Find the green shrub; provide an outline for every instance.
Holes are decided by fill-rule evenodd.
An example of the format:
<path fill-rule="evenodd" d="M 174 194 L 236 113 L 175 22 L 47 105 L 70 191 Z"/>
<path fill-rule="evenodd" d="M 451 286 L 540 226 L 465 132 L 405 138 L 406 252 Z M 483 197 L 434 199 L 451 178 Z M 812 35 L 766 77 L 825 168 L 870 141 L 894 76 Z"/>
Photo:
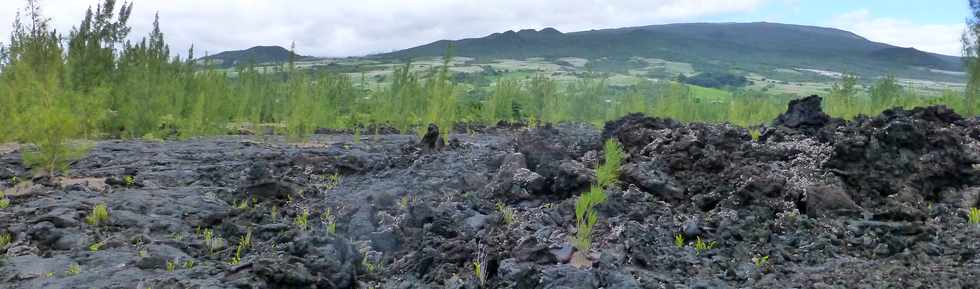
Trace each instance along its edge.
<path fill-rule="evenodd" d="M 29 114 L 33 119 L 24 124 L 22 140 L 33 145 L 23 152 L 23 161 L 29 166 L 35 169 L 36 173 L 44 173 L 52 175 L 66 171 L 73 161 L 84 156 L 89 148 L 83 144 L 72 142 L 72 138 L 81 137 L 81 127 L 77 124 L 79 119 L 65 110 L 56 108 L 38 108 Z"/>

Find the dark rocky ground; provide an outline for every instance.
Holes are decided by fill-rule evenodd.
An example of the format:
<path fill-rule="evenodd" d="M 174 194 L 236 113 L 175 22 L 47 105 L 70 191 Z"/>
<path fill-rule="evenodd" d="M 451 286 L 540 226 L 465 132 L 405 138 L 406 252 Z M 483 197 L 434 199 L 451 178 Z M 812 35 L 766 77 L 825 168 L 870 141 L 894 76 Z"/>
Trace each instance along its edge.
<path fill-rule="evenodd" d="M 473 135 L 458 134 L 441 149 L 418 146 L 416 137 L 405 135 L 366 136 L 356 143 L 349 135 L 320 135 L 311 144 L 295 145 L 249 137 L 227 137 L 177 142 L 101 141 L 87 157 L 73 164 L 68 179 L 31 178 L 17 151 L 0 155 L 0 186 L 8 191 L 11 207 L 0 210 L 0 231 L 12 234 L 12 243 L 1 248 L 0 288 L 479 288 L 471 264 L 480 258 L 488 277 L 483 288 L 980 288 L 980 225 L 967 224 L 967 208 L 980 206 L 980 125 L 941 107 L 887 111 L 880 116 L 847 122 L 829 118 L 819 111 L 819 98 L 795 102 L 755 142 L 746 130 L 727 125 L 681 124 L 670 120 L 629 116 L 598 129 L 575 125 L 528 129 L 510 128 L 488 129 Z M 573 253 L 568 241 L 574 233 L 574 200 L 593 180 L 603 138 L 620 139 L 628 153 L 618 186 L 608 189 L 609 201 L 600 207 L 592 252 Z M 109 224 L 94 226 L 84 223 L 95 204 L 106 203 L 110 214 Z M 715 242 L 717 247 L 699 252 L 691 246 L 676 247 L 675 235 Z M 240 264 L 231 264 L 239 238 L 251 231 L 253 244 L 242 252 Z M 515 211 L 514 223 L 506 223 L 496 204 L 504 203 Z M 306 209 L 310 214 L 308 231 L 293 222 Z M 212 249 L 204 240 L 203 230 L 213 229 Z M 592 260 L 571 262 L 573 254 Z M 327 231 L 331 219 L 336 233 Z M 767 255 L 768 262 L 752 261 Z M 75 263 L 79 271 L 66 272 Z"/>

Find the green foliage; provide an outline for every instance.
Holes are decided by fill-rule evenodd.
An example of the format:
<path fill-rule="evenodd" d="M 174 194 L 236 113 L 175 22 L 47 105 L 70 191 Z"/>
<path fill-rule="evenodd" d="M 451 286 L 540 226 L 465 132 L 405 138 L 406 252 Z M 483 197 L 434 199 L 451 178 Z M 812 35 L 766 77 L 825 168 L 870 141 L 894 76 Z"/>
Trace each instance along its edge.
<path fill-rule="evenodd" d="M 963 57 L 964 63 L 968 77 L 967 80 L 967 86 L 965 96 L 966 115 L 976 115 L 979 102 L 977 101 L 980 90 L 980 42 L 980 12 L 980 1 L 976 0 L 970 0 L 970 16 L 967 20 L 967 28 L 963 33 L 962 37 Z"/>
<path fill-rule="evenodd" d="M 675 234 L 674 239 L 674 243 L 676 247 L 681 248 L 685 246 L 686 245 L 684 236 L 681 234 Z"/>
<path fill-rule="evenodd" d="M 837 81 L 832 85 L 831 90 L 824 103 L 825 109 L 828 114 L 839 116 L 847 119 L 851 119 L 861 112 L 857 99 L 858 93 L 858 76 L 851 74 L 844 74 L 841 79 Z"/>
<path fill-rule="evenodd" d="M 10 233 L 5 232 L 1 234 L 0 235 L 0 249 L 3 249 L 9 245 L 13 241 L 12 237 Z"/>
<path fill-rule="evenodd" d="M 597 179 L 599 186 L 604 188 L 613 185 L 618 181 L 620 173 L 620 167 L 622 162 L 625 157 L 622 147 L 616 139 L 610 137 L 604 144 L 604 161 L 602 165 L 598 167 L 596 171 L 597 175 Z"/>
<path fill-rule="evenodd" d="M 496 205 L 497 210 L 500 214 L 505 224 L 509 225 L 514 224 L 515 220 L 515 214 L 514 209 L 507 205 L 502 202 L 498 202 Z"/>
<path fill-rule="evenodd" d="M 320 215 L 321 221 L 326 227 L 327 232 L 330 234 L 336 234 L 336 229 L 337 225 L 336 220 L 336 216 L 332 214 L 332 209 L 328 208 Z"/>
<path fill-rule="evenodd" d="M 903 94 L 904 88 L 899 84 L 894 76 L 889 75 L 878 80 L 871 86 L 869 93 L 872 107 L 879 108 L 888 108 L 897 105 L 899 99 Z"/>
<path fill-rule="evenodd" d="M 177 262 L 174 260 L 167 260 L 166 267 L 166 271 L 169 272 L 173 272 L 176 270 Z"/>
<path fill-rule="evenodd" d="M 594 226 L 598 220 L 598 213 L 595 209 L 596 206 L 603 203 L 608 199 L 601 186 L 593 185 L 589 191 L 584 193 L 576 200 L 575 207 L 577 230 L 573 244 L 580 252 L 586 252 L 590 250 L 592 242 L 591 237 Z"/>
<path fill-rule="evenodd" d="M 752 259 L 754 263 L 757 268 L 763 268 L 763 267 L 768 265 L 769 261 L 769 256 L 767 255 L 765 256 L 761 256 L 753 257 Z"/>
<path fill-rule="evenodd" d="M 92 244 L 88 247 L 89 251 L 94 252 L 101 250 L 101 247 L 105 245 L 105 242 L 103 241 L 101 242 L 97 242 Z"/>
<path fill-rule="evenodd" d="M 711 241 L 705 242 L 701 237 L 697 237 L 697 238 L 693 246 L 698 254 L 713 249 L 717 247 L 717 243 L 715 241 Z"/>
<path fill-rule="evenodd" d="M 310 209 L 304 208 L 302 213 L 297 215 L 294 219 L 294 223 L 300 230 L 305 231 L 309 229 L 309 217 L 310 215 L 309 210 Z"/>
<path fill-rule="evenodd" d="M 10 200 L 6 197 L 6 193 L 4 191 L 0 191 L 0 209 L 5 209 L 9 207 L 10 205 Z"/>
<path fill-rule="evenodd" d="M 216 250 L 217 244 L 218 246 L 217 241 L 214 237 L 213 231 L 210 229 L 204 229 L 202 233 L 205 247 L 208 249 L 208 256 L 213 255 L 215 248 Z"/>
<path fill-rule="evenodd" d="M 151 31 L 140 39 L 130 33 L 129 20 L 133 5 L 103 0 L 66 37 L 56 33 L 33 0 L 28 2 L 27 13 L 15 23 L 9 43 L 0 50 L 0 142 L 14 141 L 31 144 L 24 151 L 25 162 L 42 172 L 57 173 L 66 170 L 72 161 L 84 155 L 86 148 L 78 139 L 122 138 L 179 139 L 247 131 L 262 135 L 279 132 L 293 141 L 302 141 L 319 128 L 343 129 L 391 126 L 403 131 L 423 134 L 430 123 L 437 124 L 444 139 L 457 124 L 493 124 L 502 120 L 539 124 L 571 121 L 598 124 L 634 112 L 692 122 L 731 123 L 748 128 L 766 123 L 784 110 L 791 97 L 740 89 L 729 91 L 701 87 L 668 80 L 640 80 L 625 87 L 615 86 L 600 72 L 628 68 L 632 60 L 609 57 L 588 62 L 597 70 L 582 74 L 580 79 L 559 81 L 543 73 L 522 72 L 521 76 L 490 76 L 463 83 L 472 77 L 457 77 L 453 71 L 453 49 L 437 48 L 444 58 L 441 66 L 421 68 L 409 62 L 395 67 L 384 86 L 358 85 L 343 71 L 297 68 L 296 53 L 268 47 L 239 53 L 290 60 L 277 66 L 256 67 L 253 62 L 223 63 L 221 71 L 208 62 L 196 63 L 193 47 L 181 55 L 174 54 L 164 40 L 159 17 L 154 21 Z M 975 115 L 977 83 L 972 80 L 966 94 L 947 90 L 939 97 L 914 95 L 893 77 L 880 79 L 866 91 L 859 88 L 857 76 L 847 75 L 833 87 L 824 104 L 831 115 L 846 118 L 879 112 L 889 107 L 946 104 L 967 115 Z M 627 53 L 645 45 L 675 45 L 665 39 L 613 49 L 613 53 Z M 967 57 L 969 71 L 980 71 L 975 57 Z M 690 50 L 680 57 L 695 55 L 706 51 Z M 967 56 L 976 56 L 977 46 L 972 45 Z M 824 43 L 816 42 L 800 47 L 816 47 Z M 582 45 L 571 45 L 560 50 L 573 49 Z M 701 61 L 699 66 L 718 66 Z M 618 44 L 624 39 L 606 39 Z M 462 47 L 467 53 L 477 48 Z M 589 55 L 596 51 L 579 51 Z"/>
<path fill-rule="evenodd" d="M 968 216 L 968 220 L 970 224 L 980 224 L 980 209 L 976 208 L 970 208 L 970 210 Z"/>
<path fill-rule="evenodd" d="M 82 270 L 80 265 L 76 263 L 71 263 L 65 273 L 67 277 L 68 276 L 76 276 L 80 274 Z"/>
<path fill-rule="evenodd" d="M 34 168 L 39 172 L 54 174 L 66 171 L 72 161 L 85 155 L 88 149 L 85 145 L 70 142 L 72 138 L 81 136 L 81 129 L 78 125 L 78 118 L 59 107 L 50 107 L 46 108 L 40 106 L 32 108 L 28 118 L 32 119 L 25 124 L 23 141 L 35 144 L 23 153 L 23 158 L 26 164 Z"/>
<path fill-rule="evenodd" d="M 229 265 L 240 265 L 241 261 L 242 254 L 252 245 L 252 232 L 248 231 L 247 233 L 239 238 L 238 244 L 234 253 L 234 254 L 229 261 Z"/>
<path fill-rule="evenodd" d="M 95 226 L 107 223 L 109 220 L 109 213 L 106 204 L 97 204 L 92 210 L 92 212 L 85 218 L 85 222 L 90 225 Z"/>
<path fill-rule="evenodd" d="M 481 286 L 484 286 L 486 281 L 485 272 L 482 265 L 480 261 L 474 261 L 473 264 L 473 271 L 474 275 L 479 281 Z"/>
<path fill-rule="evenodd" d="M 136 184 L 135 177 L 133 176 L 125 176 L 123 179 L 124 185 L 127 187 L 131 187 L 135 185 Z"/>

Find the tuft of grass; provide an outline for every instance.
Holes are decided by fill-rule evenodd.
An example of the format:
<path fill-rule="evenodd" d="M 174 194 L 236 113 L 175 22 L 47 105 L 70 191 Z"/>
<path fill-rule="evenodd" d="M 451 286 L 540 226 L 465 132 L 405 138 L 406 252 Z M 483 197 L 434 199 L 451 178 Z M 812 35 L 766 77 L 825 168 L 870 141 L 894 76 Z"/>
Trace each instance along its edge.
<path fill-rule="evenodd" d="M 248 210 L 250 207 L 250 199 L 248 198 L 246 198 L 238 202 L 236 200 L 235 204 L 235 208 L 236 208 L 240 210 Z"/>
<path fill-rule="evenodd" d="M 761 256 L 753 257 L 752 259 L 754 263 L 757 268 L 762 268 L 768 264 L 769 260 L 769 256 L 767 255 L 765 256 Z"/>
<path fill-rule="evenodd" d="M 174 260 L 168 260 L 166 264 L 166 271 L 169 272 L 173 272 L 176 270 L 177 262 Z"/>
<path fill-rule="evenodd" d="M 980 209 L 976 208 L 971 208 L 969 213 L 968 216 L 968 220 L 970 224 L 980 224 Z"/>
<path fill-rule="evenodd" d="M 701 237 L 697 237 L 697 238 L 694 244 L 694 247 L 697 253 L 700 254 L 703 252 L 713 249 L 717 247 L 717 243 L 715 241 L 711 241 L 705 242 Z"/>
<path fill-rule="evenodd" d="M 594 226 L 598 220 L 598 213 L 594 207 L 607 201 L 607 196 L 600 186 L 593 185 L 590 190 L 579 197 L 576 202 L 575 207 L 577 230 L 573 245 L 581 252 L 586 252 L 591 249 L 591 237 Z"/>
<path fill-rule="evenodd" d="M 369 257 L 367 253 L 368 252 L 364 252 L 362 258 L 362 265 L 368 273 L 373 273 L 382 270 L 383 266 L 383 257 L 376 262 L 372 262 Z"/>
<path fill-rule="evenodd" d="M 625 153 L 622 148 L 621 144 L 615 138 L 609 138 L 604 145 L 604 161 L 602 165 L 597 168 L 596 172 L 599 185 L 604 188 L 614 185 L 618 182 L 620 171 L 620 167 L 622 162 L 625 157 Z"/>
<path fill-rule="evenodd" d="M 327 179 L 327 181 L 322 187 L 324 191 L 327 191 L 332 190 L 340 184 L 342 176 L 338 173 L 333 173 L 335 174 L 331 174 Z"/>
<path fill-rule="evenodd" d="M 214 238 L 213 231 L 210 229 L 204 229 L 202 233 L 205 241 L 205 246 L 208 248 L 209 256 L 214 254 L 213 253 L 216 245 Z"/>
<path fill-rule="evenodd" d="M 183 267 L 185 269 L 190 269 L 194 267 L 195 265 L 195 261 L 192 259 L 184 262 Z"/>
<path fill-rule="evenodd" d="M 415 197 L 407 195 L 401 198 L 399 202 L 399 205 L 402 209 L 407 210 L 416 201 Z"/>
<path fill-rule="evenodd" d="M 675 234 L 674 239 L 674 243 L 676 247 L 680 248 L 684 247 L 685 243 L 685 239 L 683 235 L 681 234 Z"/>
<path fill-rule="evenodd" d="M 761 132 L 760 128 L 756 127 L 751 127 L 753 128 L 749 128 L 748 131 L 753 141 L 759 141 L 761 137 Z"/>
<path fill-rule="evenodd" d="M 309 209 L 305 208 L 304 208 L 302 213 L 296 216 L 293 223 L 297 226 L 300 230 L 305 231 L 309 229 L 309 215 L 310 217 Z"/>
<path fill-rule="evenodd" d="M 123 178 L 124 184 L 127 187 L 133 187 L 136 183 L 135 177 L 130 175 L 128 175 Z"/>
<path fill-rule="evenodd" d="M 9 245 L 13 241 L 12 237 L 10 233 L 4 233 L 0 234 L 0 249 L 2 249 Z"/>
<path fill-rule="evenodd" d="M 498 202 L 496 205 L 498 211 L 501 215 L 506 225 L 512 225 L 515 221 L 515 213 L 514 209 L 507 205 L 502 202 Z"/>
<path fill-rule="evenodd" d="M 10 200 L 6 197 L 6 193 L 4 191 L 0 191 L 0 209 L 5 209 L 9 207 L 10 205 Z"/>
<path fill-rule="evenodd" d="M 90 214 L 85 220 L 87 224 L 94 226 L 107 223 L 109 219 L 109 213 L 106 204 L 97 204 L 92 210 Z"/>
<path fill-rule="evenodd" d="M 82 270 L 80 265 L 76 263 L 71 263 L 65 273 L 68 276 L 75 276 L 80 274 Z"/>
<path fill-rule="evenodd" d="M 92 244 L 88 247 L 89 251 L 94 252 L 100 251 L 102 246 L 106 245 L 105 244 L 105 241 L 101 241 L 103 242 L 97 242 Z"/>
<path fill-rule="evenodd" d="M 278 220 L 279 207 L 274 205 L 270 210 L 270 216 L 271 218 L 274 222 Z"/>
<path fill-rule="evenodd" d="M 320 215 L 321 220 L 325 225 L 328 233 L 332 234 L 336 234 L 336 226 L 337 228 L 336 218 L 333 214 L 331 208 L 327 208 L 321 216 Z"/>
<path fill-rule="evenodd" d="M 481 288 L 486 285 L 487 278 L 487 274 L 485 266 L 487 264 L 487 260 L 486 245 L 480 244 L 476 259 L 473 263 L 473 269 L 474 275 L 479 282 Z"/>

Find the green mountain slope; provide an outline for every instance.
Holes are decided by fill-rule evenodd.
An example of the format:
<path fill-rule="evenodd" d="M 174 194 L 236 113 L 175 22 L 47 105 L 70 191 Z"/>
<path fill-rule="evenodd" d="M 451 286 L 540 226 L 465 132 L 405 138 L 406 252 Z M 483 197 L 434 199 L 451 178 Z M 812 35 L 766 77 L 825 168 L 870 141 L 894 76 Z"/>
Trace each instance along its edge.
<path fill-rule="evenodd" d="M 380 58 L 411 58 L 443 55 L 448 44 L 454 43 L 456 55 L 485 59 L 545 57 L 570 57 L 620 59 L 643 57 L 690 63 L 699 71 L 728 71 L 735 70 L 760 73 L 766 75 L 777 69 L 803 68 L 855 73 L 867 76 L 894 74 L 901 77 L 942 80 L 957 80 L 957 76 L 931 72 L 929 69 L 962 71 L 962 64 L 958 57 L 942 55 L 870 41 L 851 32 L 829 28 L 760 22 L 756 23 L 696 23 L 659 25 L 562 33 L 554 29 L 511 31 L 493 34 L 485 37 L 452 41 L 444 40 L 404 50 L 373 56 Z"/>

